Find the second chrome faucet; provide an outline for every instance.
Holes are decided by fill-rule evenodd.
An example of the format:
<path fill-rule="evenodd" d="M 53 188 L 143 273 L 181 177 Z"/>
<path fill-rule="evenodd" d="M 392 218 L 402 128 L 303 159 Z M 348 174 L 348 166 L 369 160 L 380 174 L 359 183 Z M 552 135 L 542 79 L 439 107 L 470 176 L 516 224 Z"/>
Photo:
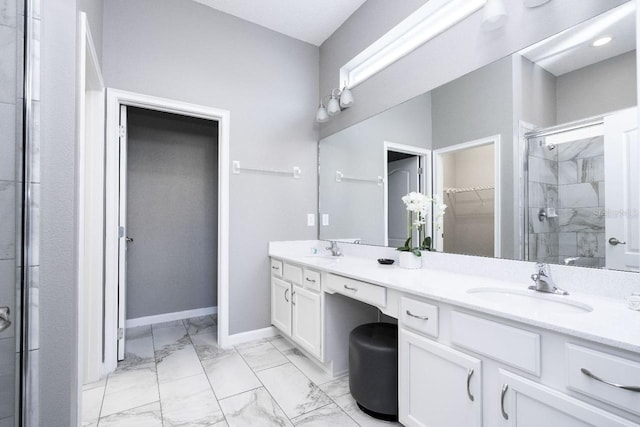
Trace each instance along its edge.
<path fill-rule="evenodd" d="M 528 287 L 531 289 L 540 292 L 556 294 L 561 295 L 568 295 L 569 293 L 561 288 L 557 287 L 551 276 L 550 269 L 550 265 L 543 263 L 537 263 L 536 266 L 537 273 L 531 274 L 531 278 L 535 284 Z"/>

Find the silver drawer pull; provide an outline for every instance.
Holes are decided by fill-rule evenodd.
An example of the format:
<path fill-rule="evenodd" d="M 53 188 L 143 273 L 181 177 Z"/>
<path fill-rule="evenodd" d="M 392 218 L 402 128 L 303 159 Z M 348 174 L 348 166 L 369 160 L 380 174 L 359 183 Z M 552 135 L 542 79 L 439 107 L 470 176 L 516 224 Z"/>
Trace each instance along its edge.
<path fill-rule="evenodd" d="M 468 397 L 472 403 L 475 399 L 473 395 L 471 394 L 470 389 L 470 385 L 471 377 L 472 377 L 474 373 L 474 369 L 470 369 L 468 370 L 467 379 L 467 391 Z"/>
<path fill-rule="evenodd" d="M 292 305 L 296 306 L 296 303 L 294 299 L 295 295 L 296 295 L 296 291 L 292 291 L 291 300 Z"/>
<path fill-rule="evenodd" d="M 287 297 L 289 290 L 288 288 L 285 290 L 284 297 L 287 303 L 288 301 L 289 303 L 288 295 Z"/>
<path fill-rule="evenodd" d="M 354 287 L 350 287 L 346 285 L 344 285 L 344 289 L 356 292 L 358 291 L 358 288 Z"/>
<path fill-rule="evenodd" d="M 316 280 L 315 279 L 311 279 L 307 277 L 306 276 L 305 280 L 312 283 L 316 283 Z"/>
<path fill-rule="evenodd" d="M 614 387 L 634 392 L 640 392 L 640 386 L 627 386 L 611 382 L 603 379 L 595 375 L 591 372 L 585 368 L 581 368 L 581 372 L 585 375 L 595 380 Z"/>
<path fill-rule="evenodd" d="M 506 393 L 508 389 L 508 384 L 503 384 L 501 392 L 501 412 L 504 419 L 508 421 L 509 417 L 505 410 L 504 403 Z"/>
<path fill-rule="evenodd" d="M 270 267 L 274 270 L 279 270 L 279 267 L 275 266 Z"/>
<path fill-rule="evenodd" d="M 428 316 L 423 316 L 414 314 L 409 311 L 411 310 L 406 310 L 406 314 L 409 316 L 422 320 L 427 320 L 429 319 Z"/>

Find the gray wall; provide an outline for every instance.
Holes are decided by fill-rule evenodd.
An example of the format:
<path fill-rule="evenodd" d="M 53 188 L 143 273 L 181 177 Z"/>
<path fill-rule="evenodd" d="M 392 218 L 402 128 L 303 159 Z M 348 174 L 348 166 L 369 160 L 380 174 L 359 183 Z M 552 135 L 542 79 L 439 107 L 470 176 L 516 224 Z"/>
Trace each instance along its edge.
<path fill-rule="evenodd" d="M 358 86 L 353 91 L 356 102 L 352 108 L 321 126 L 321 136 L 324 137 L 422 93 L 426 92 L 465 74 L 616 6 L 622 4 L 626 0 L 565 0 L 550 2 L 541 7 L 531 9 L 526 7 L 519 1 L 509 1 L 509 18 L 504 28 L 491 32 L 482 32 L 479 27 L 482 16 L 481 10 L 445 32 Z M 320 83 L 321 93 L 326 94 L 339 83 L 339 68 L 425 2 L 418 0 L 395 2 L 383 0 L 368 0 L 320 47 Z"/>
<path fill-rule="evenodd" d="M 384 141 L 427 149 L 431 149 L 431 95 L 427 93 L 404 103 L 324 139 L 320 141 L 320 214 L 330 214 L 330 226 L 320 226 L 320 239 L 359 238 L 365 244 L 384 245 L 384 221 L 383 187 L 375 184 L 344 181 L 340 183 L 335 181 L 335 173 L 337 169 L 347 176 L 371 178 L 384 175 Z"/>
<path fill-rule="evenodd" d="M 636 51 L 635 50 L 610 59 L 557 77 L 557 123 L 560 124 L 634 106 L 637 105 L 636 92 Z"/>
<path fill-rule="evenodd" d="M 500 162 L 501 174 L 501 256 L 513 259 L 517 254 L 513 244 L 514 217 L 515 217 L 513 196 L 514 192 L 513 169 L 513 109 L 512 58 L 507 57 L 455 80 L 432 91 L 433 129 L 433 146 L 437 149 L 499 134 L 501 138 Z"/>
<path fill-rule="evenodd" d="M 127 205 L 127 234 L 135 240 L 127 248 L 127 319 L 174 312 L 217 306 L 217 268 L 218 126 L 218 122 L 134 108 L 128 108 Z"/>
<path fill-rule="evenodd" d="M 105 2 L 104 19 L 103 71 L 107 86 L 115 88 L 230 110 L 231 114 L 231 160 L 239 160 L 245 166 L 286 169 L 299 165 L 303 173 L 299 181 L 288 177 L 243 173 L 231 176 L 230 189 L 230 334 L 267 327 L 270 322 L 269 272 L 267 243 L 272 240 L 313 239 L 317 237 L 317 228 L 306 226 L 306 214 L 317 212 L 317 150 L 318 130 L 313 124 L 318 100 L 318 48 L 193 2 L 180 0 L 163 0 L 160 8 L 155 0 L 112 0 Z"/>
<path fill-rule="evenodd" d="M 519 72 L 520 80 L 516 85 L 520 88 L 521 94 L 521 119 L 528 123 L 538 127 L 547 127 L 555 125 L 557 117 L 556 98 L 556 77 L 538 65 L 519 55 L 513 55 L 514 71 L 514 76 L 517 80 Z"/>
<path fill-rule="evenodd" d="M 76 24 L 76 1 L 42 1 L 41 64 L 42 79 L 41 84 L 41 166 L 40 277 L 40 316 L 43 320 L 40 330 L 39 391 L 39 404 L 42 420 L 53 426 L 76 426 L 77 391 L 77 341 L 76 256 L 75 252 L 76 234 L 75 158 Z"/>

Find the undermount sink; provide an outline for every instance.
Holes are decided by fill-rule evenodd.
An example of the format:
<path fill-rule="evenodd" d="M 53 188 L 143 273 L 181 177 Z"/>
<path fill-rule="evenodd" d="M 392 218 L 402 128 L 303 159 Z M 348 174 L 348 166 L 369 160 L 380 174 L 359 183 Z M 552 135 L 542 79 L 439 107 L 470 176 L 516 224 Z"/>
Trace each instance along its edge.
<path fill-rule="evenodd" d="M 319 265 L 328 265 L 338 263 L 339 261 L 342 257 L 339 257 L 326 254 L 315 254 L 311 255 L 307 255 L 302 257 L 308 260 L 312 260 Z"/>
<path fill-rule="evenodd" d="M 548 310 L 555 313 L 587 313 L 593 311 L 593 307 L 588 305 L 568 298 L 569 297 L 550 294 L 545 294 L 530 290 L 523 290 L 500 288 L 473 288 L 466 292 L 477 298 L 489 302 L 499 303 L 513 309 L 520 309 L 529 311 Z"/>

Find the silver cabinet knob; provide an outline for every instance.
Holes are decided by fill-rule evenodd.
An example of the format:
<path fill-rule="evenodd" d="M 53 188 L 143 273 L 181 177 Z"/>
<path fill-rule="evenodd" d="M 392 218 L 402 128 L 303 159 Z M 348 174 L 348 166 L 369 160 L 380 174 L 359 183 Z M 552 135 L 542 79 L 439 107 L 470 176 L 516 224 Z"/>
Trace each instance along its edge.
<path fill-rule="evenodd" d="M 0 332 L 4 331 L 5 330 L 11 325 L 11 321 L 9 319 L 10 314 L 10 310 L 9 307 L 5 306 L 6 307 L 0 307 Z"/>
<path fill-rule="evenodd" d="M 608 240 L 609 244 L 614 246 L 619 245 L 625 245 L 626 243 L 625 241 L 621 241 L 614 237 L 613 237 Z"/>

